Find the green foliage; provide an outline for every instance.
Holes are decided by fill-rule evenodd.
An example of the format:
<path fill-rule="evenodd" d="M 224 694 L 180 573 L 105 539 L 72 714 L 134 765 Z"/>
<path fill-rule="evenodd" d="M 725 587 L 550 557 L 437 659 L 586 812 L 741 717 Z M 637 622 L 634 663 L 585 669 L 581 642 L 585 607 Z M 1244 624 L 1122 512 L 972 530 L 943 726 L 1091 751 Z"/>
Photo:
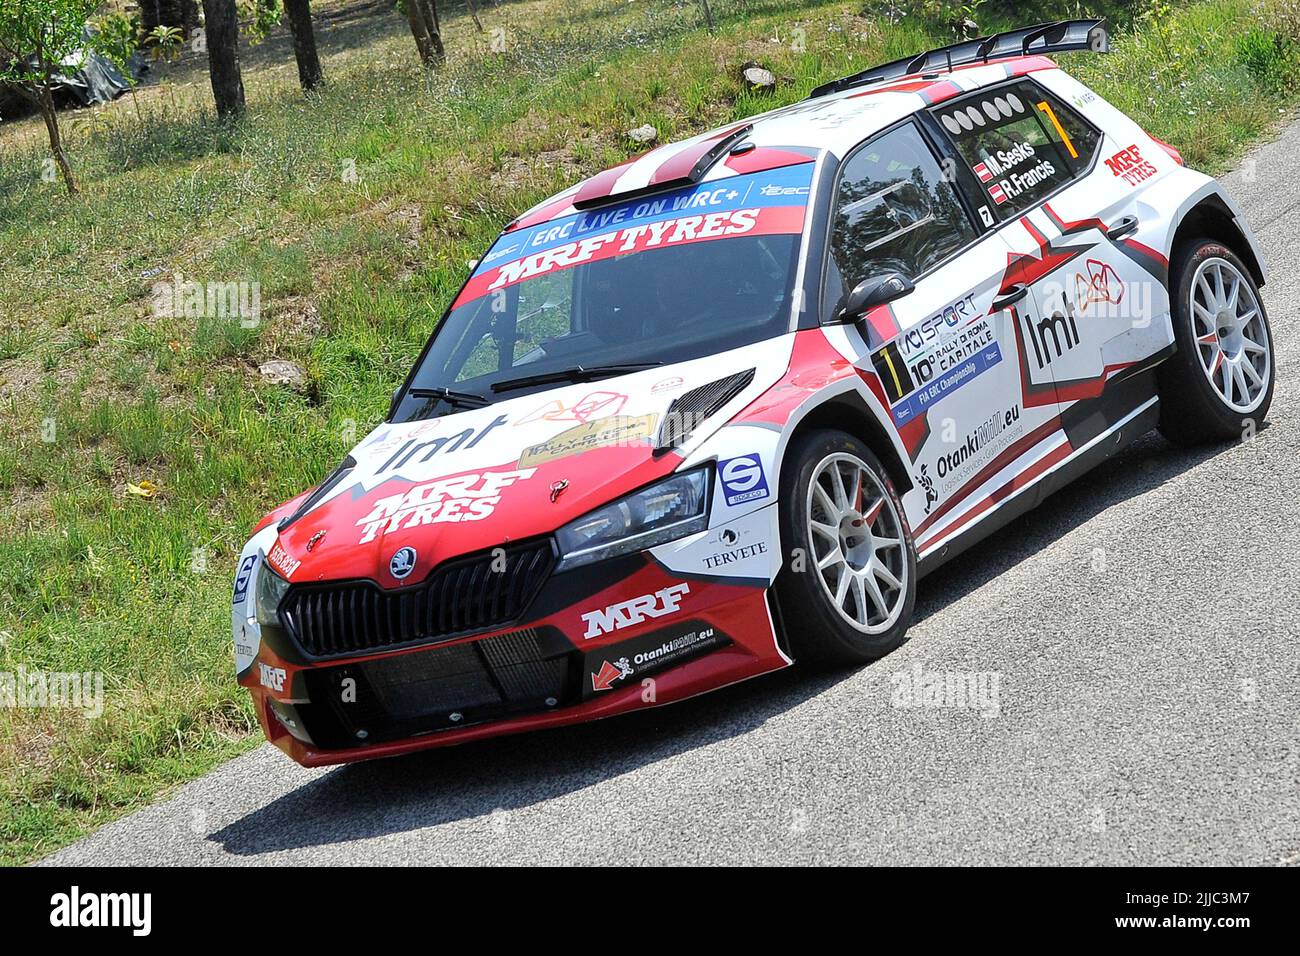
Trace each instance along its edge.
<path fill-rule="evenodd" d="M 184 38 L 182 29 L 165 25 L 158 25 L 147 34 L 148 47 L 155 61 L 174 62 L 180 58 Z"/>
<path fill-rule="evenodd" d="M 1262 90 L 1274 93 L 1281 92 L 1297 82 L 1297 44 L 1289 38 L 1275 31 L 1256 27 L 1238 38 L 1236 46 L 1238 57 Z"/>
<path fill-rule="evenodd" d="M 96 48 L 122 70 L 123 74 L 129 76 L 129 72 L 126 68 L 128 62 L 138 49 L 140 42 L 140 20 L 138 15 L 129 15 L 119 12 L 113 12 L 99 19 L 96 24 L 97 30 L 95 41 Z"/>
<path fill-rule="evenodd" d="M 238 15 L 241 25 L 241 36 L 251 45 L 256 45 L 262 42 L 272 29 L 279 24 L 283 17 L 284 12 L 282 0 L 236 0 Z"/>
<path fill-rule="evenodd" d="M 0 0 L 0 81 L 32 85 L 44 82 L 47 70 L 56 74 L 65 71 L 64 62 L 83 47 L 82 30 L 87 20 L 100 4 L 101 0 Z M 38 61 L 30 67 L 25 60 L 33 56 Z"/>

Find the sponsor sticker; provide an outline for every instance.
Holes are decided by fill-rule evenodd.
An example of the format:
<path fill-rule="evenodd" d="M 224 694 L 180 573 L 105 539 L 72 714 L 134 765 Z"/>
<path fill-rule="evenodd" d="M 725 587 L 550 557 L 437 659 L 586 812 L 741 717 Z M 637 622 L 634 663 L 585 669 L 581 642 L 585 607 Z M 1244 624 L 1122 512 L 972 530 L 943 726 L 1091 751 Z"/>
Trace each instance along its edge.
<path fill-rule="evenodd" d="M 495 248 L 484 257 L 455 303 L 456 307 L 529 278 L 613 257 L 689 243 L 724 240 L 734 236 L 798 234 L 803 228 L 814 164 L 805 164 L 741 175 L 581 213 L 522 229 L 500 239 L 501 248 L 516 247 L 508 256 Z"/>
<path fill-rule="evenodd" d="M 1110 264 L 1096 259 L 1089 259 L 1085 262 L 1089 274 L 1075 273 L 1076 299 L 1076 306 L 1079 313 L 1086 313 L 1091 305 L 1101 303 L 1116 305 L 1122 302 L 1125 292 L 1125 284 Z"/>
<path fill-rule="evenodd" d="M 948 494 L 960 486 L 960 480 L 991 461 L 997 452 L 1023 433 L 1020 404 L 1016 404 L 1007 409 L 995 412 L 968 432 L 963 441 L 954 451 L 941 453 L 935 461 L 936 475 L 944 481 L 943 494 Z"/>
<path fill-rule="evenodd" d="M 589 640 L 622 628 L 634 626 L 650 619 L 662 617 L 679 611 L 682 598 L 691 591 L 688 583 L 683 582 L 663 588 L 651 594 L 641 596 L 600 609 L 582 614 L 581 618 L 585 625 L 584 638 Z"/>
<path fill-rule="evenodd" d="M 586 423 L 600 417 L 609 417 L 619 414 L 628 400 L 625 394 L 607 391 L 597 391 L 586 394 L 580 399 L 567 406 L 558 399 L 551 400 L 517 422 L 516 425 L 523 425 L 538 421 Z"/>
<path fill-rule="evenodd" d="M 285 578 L 289 578 L 301 566 L 301 560 L 293 558 L 277 540 L 266 560 L 270 566 L 281 573 Z"/>
<path fill-rule="evenodd" d="M 519 460 L 520 467 L 530 467 L 561 458 L 603 447 L 624 447 L 646 442 L 652 436 L 658 417 L 656 413 L 643 416 L 615 416 L 578 425 L 566 430 L 546 441 L 525 449 Z"/>
<path fill-rule="evenodd" d="M 925 413 L 931 405 L 1003 361 L 999 345 L 994 343 L 963 363 L 890 408 L 895 421 L 900 426 Z"/>
<path fill-rule="evenodd" d="M 1105 163 L 1115 177 L 1123 178 L 1128 185 L 1133 186 L 1153 176 L 1157 171 L 1154 165 L 1142 157 L 1139 147 L 1135 144 L 1119 151 L 1109 158 L 1105 159 Z"/>
<path fill-rule="evenodd" d="M 1063 309 L 1037 320 L 1029 312 L 1021 315 L 1026 327 L 1026 336 L 1033 348 L 1033 354 L 1038 369 L 1043 370 L 1053 362 L 1054 358 L 1059 358 L 1080 344 L 1080 337 L 1076 320 L 1074 304 L 1062 293 Z"/>
<path fill-rule="evenodd" d="M 472 449 L 491 432 L 508 421 L 504 416 L 497 416 L 494 420 L 479 428 L 470 427 L 458 432 L 422 441 L 417 436 L 408 438 L 377 470 L 376 474 L 382 474 L 390 470 L 402 468 L 412 464 L 419 465 L 426 463 L 435 456 L 454 453 L 463 448 L 467 450 Z"/>
<path fill-rule="evenodd" d="M 945 341 L 951 332 L 981 315 L 975 304 L 974 293 L 968 293 L 959 299 L 946 305 L 940 310 L 928 318 L 903 332 L 898 338 L 899 349 L 909 362 L 927 353 Z"/>
<path fill-rule="evenodd" d="M 767 542 L 759 541 L 752 544 L 721 551 L 703 558 L 703 565 L 709 569 L 718 569 L 768 552 Z"/>
<path fill-rule="evenodd" d="M 287 675 L 284 668 L 275 667 L 259 662 L 258 666 L 259 682 L 262 686 L 277 692 L 282 692 Z"/>
<path fill-rule="evenodd" d="M 257 559 L 256 554 L 250 554 L 243 559 L 238 569 L 235 581 L 232 604 L 238 604 L 244 602 L 246 598 L 252 571 Z"/>
<path fill-rule="evenodd" d="M 614 689 L 627 681 L 679 665 L 692 658 L 730 644 L 731 640 L 714 626 L 698 622 L 690 622 L 673 629 L 656 631 L 647 635 L 607 647 L 586 656 L 586 678 L 583 689 L 584 697 L 590 697 Z"/>
<path fill-rule="evenodd" d="M 719 473 L 726 505 L 733 506 L 768 497 L 770 493 L 760 457 L 756 453 L 719 461 Z"/>
<path fill-rule="evenodd" d="M 924 509 L 924 514 L 929 515 L 933 507 L 939 501 L 939 495 L 934 485 L 933 477 L 928 473 L 928 465 L 923 463 L 914 475 L 917 485 L 924 491 L 926 499 Z"/>
<path fill-rule="evenodd" d="M 357 520 L 356 526 L 363 529 L 360 543 L 368 543 L 381 535 L 426 524 L 482 520 L 492 515 L 505 489 L 532 476 L 536 469 L 525 468 L 517 470 L 471 473 L 418 484 L 406 491 L 379 499 L 369 513 Z"/>

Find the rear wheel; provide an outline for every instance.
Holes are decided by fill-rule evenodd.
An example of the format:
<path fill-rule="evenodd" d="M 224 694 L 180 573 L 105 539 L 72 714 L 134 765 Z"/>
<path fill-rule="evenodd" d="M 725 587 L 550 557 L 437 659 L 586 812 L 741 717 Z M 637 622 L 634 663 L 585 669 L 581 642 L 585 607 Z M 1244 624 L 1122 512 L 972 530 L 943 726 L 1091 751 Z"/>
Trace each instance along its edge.
<path fill-rule="evenodd" d="M 1175 265 L 1176 286 L 1171 290 L 1173 321 L 1177 352 L 1158 369 L 1161 406 L 1160 431 L 1170 440 L 1187 445 L 1238 438 L 1260 426 L 1271 403 L 1274 382 L 1273 345 L 1268 319 L 1258 289 L 1250 273 L 1237 255 L 1221 243 L 1203 238 L 1184 247 Z"/>
<path fill-rule="evenodd" d="M 915 604 L 916 552 L 898 495 L 881 463 L 860 441 L 841 431 L 819 430 L 800 437 L 787 453 L 788 465 L 782 474 L 780 509 L 782 540 L 787 557 L 776 585 L 786 630 L 796 659 L 835 665 L 857 664 L 879 658 L 903 643 Z"/>

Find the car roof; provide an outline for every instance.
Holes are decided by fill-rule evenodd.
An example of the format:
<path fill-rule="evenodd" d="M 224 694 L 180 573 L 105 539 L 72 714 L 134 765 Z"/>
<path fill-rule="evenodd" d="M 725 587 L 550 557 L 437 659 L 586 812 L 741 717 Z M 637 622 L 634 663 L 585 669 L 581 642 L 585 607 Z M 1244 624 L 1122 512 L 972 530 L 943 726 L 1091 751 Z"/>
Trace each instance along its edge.
<path fill-rule="evenodd" d="M 506 227 L 508 232 L 575 214 L 580 211 L 644 194 L 812 161 L 827 153 L 841 159 L 865 138 L 924 108 L 1010 78 L 1059 67 L 1049 58 L 1039 54 L 896 78 L 810 98 L 680 141 L 659 146 L 622 164 L 609 168 L 539 203 Z M 689 175 L 707 162 L 707 170 L 692 179 Z"/>

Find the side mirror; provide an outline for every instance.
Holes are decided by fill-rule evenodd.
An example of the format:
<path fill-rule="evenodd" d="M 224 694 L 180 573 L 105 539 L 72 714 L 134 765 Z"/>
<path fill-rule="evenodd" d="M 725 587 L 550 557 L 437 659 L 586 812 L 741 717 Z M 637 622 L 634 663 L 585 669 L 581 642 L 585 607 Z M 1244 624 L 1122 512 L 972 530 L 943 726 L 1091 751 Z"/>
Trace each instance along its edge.
<path fill-rule="evenodd" d="M 402 386 L 398 386 L 393 392 L 390 401 L 390 407 L 387 419 L 390 423 L 393 420 L 398 410 L 399 400 L 402 390 Z"/>
<path fill-rule="evenodd" d="M 912 281 L 900 273 L 895 272 L 863 280 L 846 296 L 834 317 L 835 321 L 842 323 L 857 322 L 873 308 L 891 302 L 911 293 L 915 287 Z"/>

